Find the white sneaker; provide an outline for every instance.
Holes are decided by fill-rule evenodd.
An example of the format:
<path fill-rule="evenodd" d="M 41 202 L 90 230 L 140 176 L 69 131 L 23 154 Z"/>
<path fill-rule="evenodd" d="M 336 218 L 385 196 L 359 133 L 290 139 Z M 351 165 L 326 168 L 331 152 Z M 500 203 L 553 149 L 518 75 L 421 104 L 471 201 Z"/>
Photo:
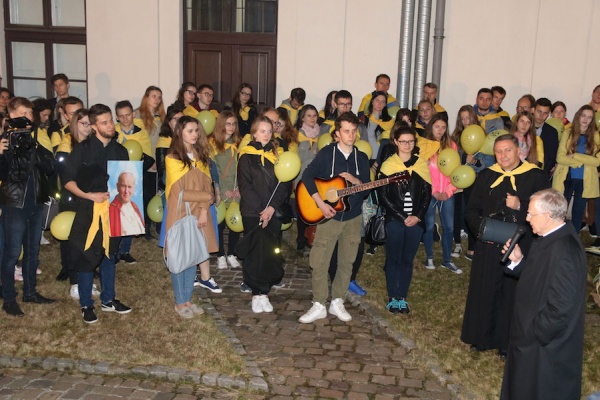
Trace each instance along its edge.
<path fill-rule="evenodd" d="M 435 269 L 435 265 L 434 264 L 433 259 L 427 259 L 425 264 L 425 268 L 429 270 L 433 270 Z"/>
<path fill-rule="evenodd" d="M 40 245 L 49 245 L 50 243 L 50 242 L 45 236 L 43 232 L 42 233 L 40 241 Z"/>
<path fill-rule="evenodd" d="M 465 230 L 461 230 L 461 231 L 460 235 L 461 239 L 468 239 L 468 235 Z"/>
<path fill-rule="evenodd" d="M 69 293 L 70 293 L 70 297 L 74 300 L 79 300 L 80 298 L 78 290 L 78 284 L 75 284 L 71 285 Z"/>
<path fill-rule="evenodd" d="M 266 295 L 261 295 L 260 297 L 260 301 L 262 306 L 262 310 L 265 312 L 269 312 L 267 313 L 273 312 L 273 307 L 269 300 L 268 296 Z"/>
<path fill-rule="evenodd" d="M 101 293 L 96 284 L 93 284 L 92 289 L 92 296 L 94 296 L 99 297 Z"/>
<path fill-rule="evenodd" d="M 327 312 L 326 307 L 322 304 L 318 302 L 313 302 L 313 306 L 304 315 L 299 318 L 299 323 L 311 323 L 319 319 L 327 318 Z"/>
<path fill-rule="evenodd" d="M 341 321 L 346 322 L 351 321 L 352 319 L 351 315 L 347 312 L 344 306 L 344 302 L 342 298 L 337 298 L 331 301 L 329 309 L 329 313 L 339 318 Z"/>
<path fill-rule="evenodd" d="M 252 298 L 252 311 L 255 313 L 261 313 L 264 311 L 263 308 L 263 303 L 260 295 L 254 295 Z"/>
<path fill-rule="evenodd" d="M 460 244 L 456 244 L 454 249 L 452 253 L 451 252 L 451 257 L 455 258 L 459 258 L 461 256 L 462 252 L 462 245 Z"/>
<path fill-rule="evenodd" d="M 225 256 L 219 256 L 217 259 L 217 267 L 219 270 L 223 270 L 228 268 L 227 261 Z"/>
<path fill-rule="evenodd" d="M 230 256 L 227 256 L 227 261 L 232 268 L 240 268 L 241 266 L 239 262 L 236 257 L 237 256 L 232 255 L 228 255 Z"/>

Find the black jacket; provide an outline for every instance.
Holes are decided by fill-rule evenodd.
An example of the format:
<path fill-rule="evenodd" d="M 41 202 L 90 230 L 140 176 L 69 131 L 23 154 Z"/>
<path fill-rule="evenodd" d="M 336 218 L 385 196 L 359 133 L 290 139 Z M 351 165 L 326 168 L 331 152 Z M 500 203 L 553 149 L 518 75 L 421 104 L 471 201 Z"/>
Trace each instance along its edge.
<path fill-rule="evenodd" d="M 33 143 L 29 146 L 22 146 L 17 149 L 5 151 L 0 157 L 0 179 L 2 182 L 0 185 L 0 204 L 13 207 L 24 208 L 29 179 L 33 180 L 32 184 L 35 192 L 35 200 L 36 204 L 41 204 L 48 200 L 50 193 L 48 177 L 54 173 L 56 166 L 56 162 L 52 153 L 32 139 Z"/>
<path fill-rule="evenodd" d="M 429 206 L 432 194 L 432 186 L 420 176 L 417 173 L 413 172 L 408 182 L 397 182 L 378 188 L 378 198 L 380 206 L 384 207 L 386 221 L 397 220 L 403 221 L 409 216 L 404 211 L 404 202 L 405 194 L 408 190 L 411 195 L 413 206 L 413 210 L 412 215 L 418 217 L 420 221 L 419 224 L 425 229 L 425 215 Z M 386 174 L 380 173 L 379 179 L 387 178 Z"/>

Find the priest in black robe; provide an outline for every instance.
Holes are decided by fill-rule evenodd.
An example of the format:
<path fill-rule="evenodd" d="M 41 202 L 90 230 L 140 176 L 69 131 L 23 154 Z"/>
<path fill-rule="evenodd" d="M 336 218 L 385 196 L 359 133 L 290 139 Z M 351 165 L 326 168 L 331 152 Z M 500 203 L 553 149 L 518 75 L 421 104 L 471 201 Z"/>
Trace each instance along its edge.
<path fill-rule="evenodd" d="M 478 240 L 472 264 L 468 293 L 465 308 L 461 340 L 470 345 L 472 350 L 480 351 L 496 349 L 502 357 L 506 354 L 516 283 L 517 279 L 504 273 L 502 261 L 502 244 L 489 243 Z M 471 232 L 478 232 L 483 219 L 489 217 L 526 226 L 526 213 L 530 196 L 537 191 L 550 187 L 548 178 L 544 171 L 533 164 L 520 160 L 518 142 L 514 136 L 509 134 L 498 137 L 495 142 L 494 151 L 497 163 L 482 171 L 476 178 L 466 210 L 466 221 Z M 530 229 L 520 242 L 523 249 L 529 249 L 532 237 Z"/>
<path fill-rule="evenodd" d="M 534 194 L 529 204 L 527 219 L 534 233 L 538 235 L 528 252 L 524 253 L 517 244 L 509 257 L 511 263 L 506 267 L 507 272 L 519 276 L 515 299 L 515 306 L 510 333 L 510 338 L 501 395 L 502 400 L 533 400 L 537 399 L 552 400 L 580 399 L 584 342 L 584 327 L 587 278 L 587 264 L 585 252 L 579 237 L 571 223 L 565 224 L 565 217 L 567 213 L 567 203 L 562 194 L 551 188 Z"/>

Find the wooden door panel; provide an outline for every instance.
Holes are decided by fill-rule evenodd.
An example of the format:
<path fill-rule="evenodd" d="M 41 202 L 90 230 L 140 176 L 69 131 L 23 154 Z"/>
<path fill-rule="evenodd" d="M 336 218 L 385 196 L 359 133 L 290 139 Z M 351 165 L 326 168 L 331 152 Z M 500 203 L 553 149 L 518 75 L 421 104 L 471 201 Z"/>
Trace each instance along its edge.
<path fill-rule="evenodd" d="M 188 46 L 188 53 L 190 80 L 194 82 L 198 85 L 205 83 L 209 84 L 214 88 L 215 96 L 214 100 L 224 103 L 230 100 L 231 86 L 231 57 L 232 52 L 231 45 L 219 44 L 194 44 Z"/>
<path fill-rule="evenodd" d="M 237 51 L 234 48 L 232 71 L 233 77 L 239 79 L 239 83 L 244 82 L 250 83 L 254 89 L 254 101 L 260 105 L 266 105 L 275 106 L 275 46 L 238 46 Z"/>

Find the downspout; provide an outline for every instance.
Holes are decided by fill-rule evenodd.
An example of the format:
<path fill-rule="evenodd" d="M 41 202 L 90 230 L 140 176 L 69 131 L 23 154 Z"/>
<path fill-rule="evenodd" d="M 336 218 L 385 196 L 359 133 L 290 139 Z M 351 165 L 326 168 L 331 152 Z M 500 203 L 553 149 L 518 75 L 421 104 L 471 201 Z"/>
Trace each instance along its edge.
<path fill-rule="evenodd" d="M 411 68 L 414 16 L 415 4 L 416 0 L 406 0 L 402 2 L 400 38 L 399 64 L 397 80 L 397 102 L 401 108 L 407 108 L 409 104 L 410 81 L 411 75 Z"/>
<path fill-rule="evenodd" d="M 432 82 L 436 83 L 440 88 L 442 61 L 442 56 L 444 35 L 445 13 L 445 8 L 446 0 L 436 0 L 436 11 L 434 33 L 433 39 L 434 39 L 433 59 L 432 74 Z M 439 98 L 440 91 L 438 88 L 438 100 Z"/>
<path fill-rule="evenodd" d="M 417 26 L 416 49 L 415 54 L 415 69 L 413 91 L 413 109 L 417 106 L 422 97 L 423 87 L 426 82 L 426 78 L 428 61 L 429 34 L 430 28 L 431 8 L 432 0 L 420 0 L 419 4 Z"/>

